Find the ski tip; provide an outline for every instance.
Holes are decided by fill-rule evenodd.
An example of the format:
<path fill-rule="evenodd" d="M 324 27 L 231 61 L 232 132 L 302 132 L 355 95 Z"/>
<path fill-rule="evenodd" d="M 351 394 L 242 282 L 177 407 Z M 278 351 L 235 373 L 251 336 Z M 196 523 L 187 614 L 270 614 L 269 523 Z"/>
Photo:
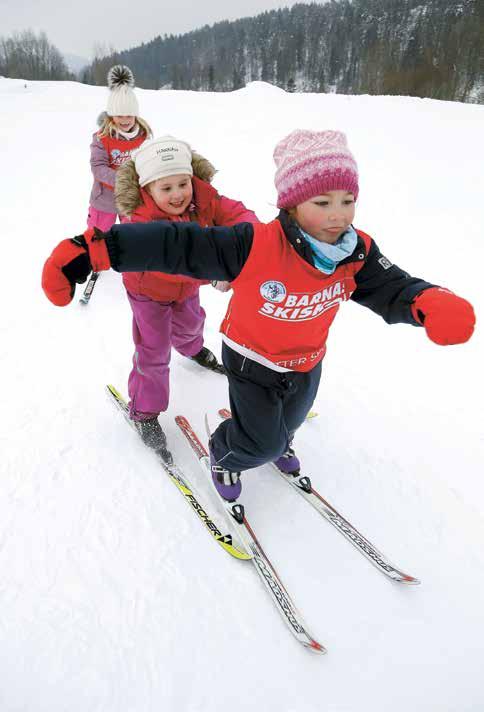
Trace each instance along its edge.
<path fill-rule="evenodd" d="M 180 427 L 189 427 L 189 425 L 188 421 L 186 417 L 181 415 L 177 415 L 176 417 L 175 415 L 175 420 L 176 424 Z"/>
<path fill-rule="evenodd" d="M 248 561 L 252 560 L 253 556 L 244 551 L 243 551 L 236 546 L 232 544 L 228 544 L 224 542 L 219 538 L 216 538 L 216 540 L 220 545 L 221 547 L 235 558 L 239 560 Z"/>
<path fill-rule="evenodd" d="M 403 574 L 401 578 L 399 578 L 397 582 L 409 585 L 420 585 L 422 581 L 412 576 Z"/>
<path fill-rule="evenodd" d="M 315 640 L 311 640 L 307 647 L 317 653 L 321 654 L 325 654 L 327 653 L 327 649 L 322 645 L 316 641 Z"/>

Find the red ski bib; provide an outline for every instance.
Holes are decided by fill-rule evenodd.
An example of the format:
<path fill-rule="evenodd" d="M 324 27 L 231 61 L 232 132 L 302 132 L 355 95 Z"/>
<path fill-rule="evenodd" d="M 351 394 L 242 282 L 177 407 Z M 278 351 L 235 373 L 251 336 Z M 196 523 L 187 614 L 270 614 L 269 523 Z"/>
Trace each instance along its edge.
<path fill-rule="evenodd" d="M 108 155 L 110 168 L 115 170 L 131 157 L 131 153 L 143 143 L 146 139 L 146 135 L 141 129 L 139 135 L 135 138 L 130 140 L 108 136 L 99 137 Z"/>
<path fill-rule="evenodd" d="M 238 277 L 232 283 L 233 295 L 220 330 L 234 342 L 257 353 L 276 365 L 287 369 L 304 372 L 312 369 L 325 355 L 328 332 L 342 302 L 348 300 L 356 287 L 354 276 L 364 262 L 349 263 L 336 268 L 332 275 L 326 275 L 300 257 L 288 241 L 278 219 L 266 225 L 255 224 L 253 242 L 248 259 Z"/>

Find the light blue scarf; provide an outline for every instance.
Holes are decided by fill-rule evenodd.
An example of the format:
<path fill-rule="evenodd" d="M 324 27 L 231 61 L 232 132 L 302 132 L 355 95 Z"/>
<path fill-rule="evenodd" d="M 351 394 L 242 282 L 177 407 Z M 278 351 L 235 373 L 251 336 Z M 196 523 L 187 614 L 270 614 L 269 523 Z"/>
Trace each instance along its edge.
<path fill-rule="evenodd" d="M 299 229 L 304 238 L 310 245 L 316 268 L 326 274 L 333 274 L 339 262 L 352 254 L 356 246 L 358 237 L 356 232 L 351 225 L 338 239 L 335 244 L 330 244 L 325 242 L 321 242 L 311 236 L 300 228 Z"/>

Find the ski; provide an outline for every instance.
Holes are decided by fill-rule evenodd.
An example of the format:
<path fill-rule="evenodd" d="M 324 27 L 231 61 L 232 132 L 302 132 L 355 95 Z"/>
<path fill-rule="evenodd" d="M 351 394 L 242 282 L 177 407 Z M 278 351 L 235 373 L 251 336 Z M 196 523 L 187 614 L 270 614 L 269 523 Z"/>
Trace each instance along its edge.
<path fill-rule="evenodd" d="M 93 271 L 91 274 L 87 284 L 84 290 L 83 295 L 79 300 L 80 304 L 86 305 L 88 304 L 92 295 L 95 285 L 100 273 Z"/>
<path fill-rule="evenodd" d="M 246 518 L 244 505 L 238 502 L 230 503 L 224 500 L 216 493 L 223 505 L 229 520 L 236 525 L 239 536 L 245 547 L 252 555 L 252 562 L 256 570 L 283 619 L 293 635 L 303 646 L 317 653 L 325 653 L 326 649 L 309 634 L 303 620 L 270 560 L 264 551 L 253 529 Z M 206 474 L 210 475 L 209 454 L 192 428 L 188 420 L 183 416 L 176 416 L 175 421 L 185 436 L 196 456 L 200 465 Z"/>
<path fill-rule="evenodd" d="M 231 533 L 224 534 L 214 520 L 205 507 L 201 504 L 199 499 L 193 488 L 186 477 L 174 463 L 167 463 L 161 456 L 157 456 L 159 461 L 168 476 L 190 505 L 211 535 L 221 547 L 235 558 L 243 560 L 248 560 L 252 557 L 246 552 L 237 547 L 233 542 Z M 131 427 L 138 432 L 129 417 L 129 413 L 128 404 L 120 393 L 111 385 L 107 385 L 106 390 L 111 400 L 121 412 Z M 154 450 L 150 450 L 155 454 Z"/>
<path fill-rule="evenodd" d="M 384 575 L 395 582 L 413 585 L 420 584 L 419 579 L 405 573 L 400 569 L 392 564 L 387 558 L 326 500 L 313 488 L 309 477 L 299 473 L 287 474 L 281 471 L 274 463 L 270 463 L 278 474 L 328 521 L 334 526 Z M 219 409 L 219 415 L 225 419 L 230 418 L 232 413 L 227 409 Z"/>

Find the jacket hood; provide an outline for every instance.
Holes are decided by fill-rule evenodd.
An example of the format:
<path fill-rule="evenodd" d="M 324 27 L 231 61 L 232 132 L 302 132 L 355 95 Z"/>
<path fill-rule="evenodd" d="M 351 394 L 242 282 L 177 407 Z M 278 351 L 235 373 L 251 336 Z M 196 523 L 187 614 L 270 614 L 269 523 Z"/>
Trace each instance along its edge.
<path fill-rule="evenodd" d="M 103 111 L 98 115 L 97 120 L 96 122 L 98 127 L 101 128 L 105 120 L 108 116 L 106 111 Z"/>
<path fill-rule="evenodd" d="M 115 200 L 117 209 L 120 215 L 125 216 L 131 216 L 139 206 L 143 204 L 142 189 L 140 188 L 138 175 L 136 171 L 134 162 L 131 158 L 123 164 L 117 169 L 115 179 Z M 217 171 L 210 162 L 202 156 L 192 151 L 192 166 L 194 177 L 209 184 Z M 195 200 L 197 196 L 197 181 L 193 180 Z"/>

